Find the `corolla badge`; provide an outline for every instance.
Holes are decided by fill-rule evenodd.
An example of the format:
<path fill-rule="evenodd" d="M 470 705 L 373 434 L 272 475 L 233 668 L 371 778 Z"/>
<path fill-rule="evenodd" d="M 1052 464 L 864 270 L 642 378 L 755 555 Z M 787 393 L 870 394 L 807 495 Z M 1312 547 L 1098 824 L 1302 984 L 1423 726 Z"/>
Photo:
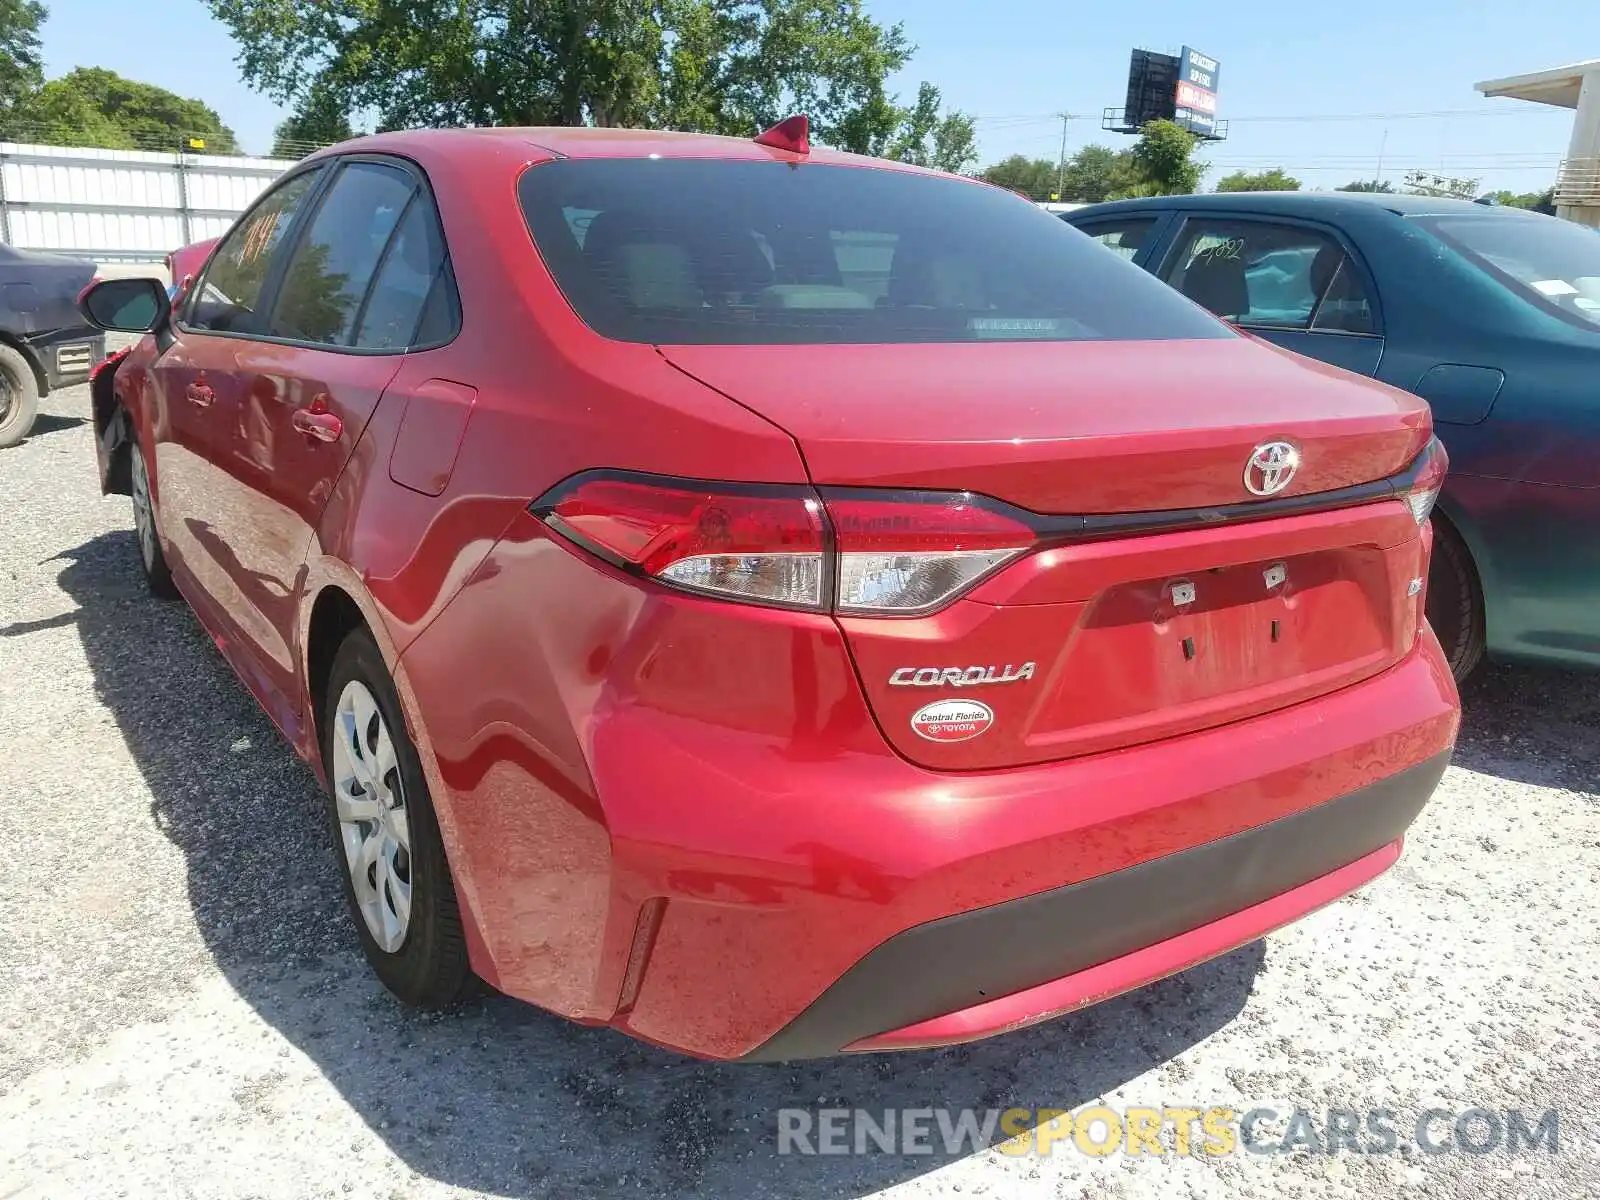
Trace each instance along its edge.
<path fill-rule="evenodd" d="M 1287 442 L 1275 441 L 1257 445 L 1249 456 L 1244 474 L 1244 485 L 1251 494 L 1264 497 L 1274 495 L 1286 488 L 1296 474 L 1301 461 L 1299 449 Z"/>
<path fill-rule="evenodd" d="M 994 720 L 993 712 L 988 706 L 976 701 L 961 699 L 949 699 L 928 704 L 917 711 L 911 718 L 912 729 L 922 738 L 932 741 L 948 743 L 959 742 L 975 738 L 989 729 Z"/>
<path fill-rule="evenodd" d="M 1020 682 L 1034 678 L 1037 664 L 1030 661 L 1017 666 L 1008 663 L 1002 668 L 996 665 L 963 667 L 902 667 L 895 670 L 888 681 L 891 686 L 902 687 L 906 686 L 935 687 L 944 686 L 959 687 Z"/>

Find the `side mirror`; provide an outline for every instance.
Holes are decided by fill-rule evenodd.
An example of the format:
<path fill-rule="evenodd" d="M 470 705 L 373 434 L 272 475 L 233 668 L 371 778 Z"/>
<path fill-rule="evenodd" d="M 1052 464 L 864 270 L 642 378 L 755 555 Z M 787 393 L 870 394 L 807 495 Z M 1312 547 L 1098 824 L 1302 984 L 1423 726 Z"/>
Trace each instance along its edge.
<path fill-rule="evenodd" d="M 165 286 L 155 278 L 118 278 L 95 282 L 79 296 L 78 307 L 83 316 L 93 325 L 104 330 L 132 333 L 148 332 L 164 324 L 171 315 L 171 304 Z"/>

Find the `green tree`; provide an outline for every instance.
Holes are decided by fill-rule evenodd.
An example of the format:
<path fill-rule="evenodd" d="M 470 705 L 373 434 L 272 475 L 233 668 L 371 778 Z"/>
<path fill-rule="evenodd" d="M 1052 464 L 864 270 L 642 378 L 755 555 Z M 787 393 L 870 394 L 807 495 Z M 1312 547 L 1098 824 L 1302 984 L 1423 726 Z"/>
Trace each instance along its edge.
<path fill-rule="evenodd" d="M 1302 184 L 1299 180 L 1289 176 L 1279 167 L 1265 172 L 1253 173 L 1238 170 L 1220 179 L 1215 188 L 1218 193 L 1235 192 L 1284 191 L 1299 191 Z"/>
<path fill-rule="evenodd" d="M 18 124 L 24 140 L 59 146 L 80 146 L 113 149 L 137 149 L 137 142 L 114 119 L 99 109 L 89 97 L 73 90 L 45 85 L 26 100 L 21 107 Z"/>
<path fill-rule="evenodd" d="M 318 87 L 310 92 L 290 116 L 276 126 L 271 154 L 275 158 L 299 158 L 316 149 L 355 137 L 356 133 L 337 95 Z"/>
<path fill-rule="evenodd" d="M 978 157 L 976 142 L 975 119 L 971 114 L 959 111 L 952 111 L 943 115 L 933 133 L 933 151 L 929 166 L 952 173 L 965 173 L 976 164 Z"/>
<path fill-rule="evenodd" d="M 1406 188 L 1410 193 L 1442 198 L 1471 199 L 1477 195 L 1480 182 L 1476 177 L 1471 179 L 1448 177 L 1419 170 L 1408 173 L 1405 179 Z"/>
<path fill-rule="evenodd" d="M 1083 147 L 1068 160 L 1059 192 L 1062 200 L 1089 203 L 1099 203 L 1121 194 L 1135 183 L 1130 151 L 1115 152 L 1104 146 L 1092 144 Z"/>
<path fill-rule="evenodd" d="M 888 158 L 959 174 L 977 161 L 975 122 L 971 115 L 957 111 L 941 113 L 941 93 L 935 85 L 924 81 L 920 86 L 916 103 L 903 111 L 901 123 L 884 152 Z"/>
<path fill-rule="evenodd" d="M 584 124 L 664 127 L 747 136 L 799 110 L 810 114 L 819 141 L 864 153 L 885 148 L 905 119 L 886 89 L 886 79 L 906 63 L 912 51 L 900 26 L 880 26 L 866 14 L 862 0 L 437 0 L 321 0 L 314 4 L 280 0 L 205 0 L 211 12 L 230 28 L 240 46 L 238 62 L 247 83 L 288 104 L 320 87 L 336 97 L 343 112 L 373 111 L 381 128 L 465 125 Z"/>
<path fill-rule="evenodd" d="M 1129 152 L 1132 171 L 1132 183 L 1126 190 L 1129 195 L 1169 195 L 1194 193 L 1198 188 L 1206 165 L 1193 158 L 1197 138 L 1171 121 L 1150 121 L 1142 129 L 1137 142 Z"/>
<path fill-rule="evenodd" d="M 19 119 L 19 110 L 43 80 L 39 31 L 48 11 L 36 0 L 0 0 L 0 139 L 12 137 Z"/>
<path fill-rule="evenodd" d="M 1396 190 L 1393 185 L 1386 181 L 1376 180 L 1359 180 L 1340 186 L 1335 190 L 1347 192 L 1393 194 Z"/>
<path fill-rule="evenodd" d="M 1513 193 L 1507 190 L 1499 190 L 1487 193 L 1487 197 L 1504 206 L 1521 208 L 1534 211 L 1554 213 L 1553 187 L 1543 192 Z"/>
<path fill-rule="evenodd" d="M 987 182 L 1039 201 L 1046 200 L 1056 191 L 1058 164 L 1046 159 L 1031 159 L 1017 153 L 987 167 L 978 174 Z"/>
<path fill-rule="evenodd" d="M 37 130 L 39 138 L 55 144 L 160 150 L 201 149 L 208 153 L 238 153 L 235 134 L 221 123 L 219 116 L 201 101 L 184 98 L 156 86 L 132 80 L 102 68 L 79 68 L 38 88 L 19 108 L 21 123 Z"/>
<path fill-rule="evenodd" d="M 1064 167 L 1057 161 L 1013 155 L 984 169 L 979 176 L 991 183 L 1025 195 L 1037 201 L 1046 201 L 1054 197 L 1070 202 L 1095 203 L 1137 193 L 1142 181 L 1135 167 L 1131 149 L 1117 152 L 1100 145 L 1087 145 L 1067 160 Z"/>

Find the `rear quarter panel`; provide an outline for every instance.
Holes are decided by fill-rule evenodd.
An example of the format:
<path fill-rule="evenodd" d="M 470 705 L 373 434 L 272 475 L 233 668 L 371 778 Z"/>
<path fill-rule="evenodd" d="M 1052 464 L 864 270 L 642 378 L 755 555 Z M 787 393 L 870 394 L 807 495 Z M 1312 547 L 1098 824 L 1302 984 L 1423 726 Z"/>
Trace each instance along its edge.
<path fill-rule="evenodd" d="M 1505 360 L 1506 382 L 1489 418 L 1474 426 L 1439 425 L 1452 455 L 1452 471 L 1440 504 L 1471 550 L 1483 585 L 1488 645 L 1498 655 L 1578 665 L 1600 666 L 1600 384 L 1600 334 L 1593 350 L 1551 342 L 1522 344 Z"/>
<path fill-rule="evenodd" d="M 40 256 L 39 260 L 23 259 L 19 261 L 0 259 L 0 329 L 21 336 L 61 329 L 83 329 L 86 335 L 93 335 L 76 309 L 76 296 L 95 274 L 95 264 L 70 259 Z"/>
<path fill-rule="evenodd" d="M 502 138 L 492 144 L 393 144 L 428 173 L 445 230 L 462 304 L 461 332 L 445 347 L 409 355 L 386 390 L 322 515 L 306 566 L 300 630 L 302 678 L 309 623 L 319 592 L 335 585 L 354 597 L 395 675 L 407 722 L 419 748 L 462 900 L 471 914 L 487 902 L 475 868 L 491 868 L 463 846 L 491 843 L 501 803 L 549 804 L 540 846 L 562 850 L 571 887 L 527 893 L 521 903 L 546 906 L 544 923 L 565 961 L 542 1000 L 576 1017 L 586 1014 L 607 912 L 585 889 L 610 873 L 607 820 L 596 797 L 581 704 L 560 685 L 575 648 L 540 623 L 549 615 L 532 588 L 519 598 L 492 552 L 537 496 L 580 469 L 611 467 L 694 476 L 804 482 L 806 472 L 792 439 L 765 420 L 673 369 L 652 347 L 604 342 L 579 322 L 544 269 L 516 203 L 516 180 L 543 152 Z M 434 496 L 397 480 L 419 481 L 407 467 L 401 427 L 410 398 L 440 392 L 440 384 L 477 393 L 448 477 Z M 478 619 L 442 619 L 469 594 L 498 598 Z M 494 982 L 495 967 L 476 940 L 473 965 Z M 512 689 L 492 685 L 517 666 Z M 496 738 L 513 716 L 516 737 Z"/>
<path fill-rule="evenodd" d="M 1503 373 L 1504 381 L 1489 403 L 1439 403 L 1435 408 L 1435 428 L 1452 461 L 1440 508 L 1471 551 L 1483 589 L 1489 649 L 1497 655 L 1600 666 L 1600 382 L 1600 332 L 1589 333 L 1522 299 L 1414 224 L 1376 212 L 1365 235 L 1379 250 L 1369 255 L 1384 293 L 1392 334 L 1379 377 L 1412 391 L 1441 364 L 1458 364 Z"/>
<path fill-rule="evenodd" d="M 531 146 L 510 141 L 416 145 L 398 137 L 393 151 L 414 159 L 428 175 L 443 222 L 463 310 L 460 331 L 449 345 L 408 355 L 386 390 L 322 515 L 312 555 L 335 577 L 339 563 L 355 572 L 370 595 L 397 655 L 435 617 L 517 513 L 559 480 L 582 469 L 604 466 L 715 476 L 737 473 L 780 481 L 804 481 L 804 468 L 791 440 L 772 426 L 670 368 L 652 348 L 604 342 L 579 323 L 542 266 L 517 206 L 514 186 L 523 168 L 546 155 Z M 410 476 L 391 465 L 408 401 L 443 384 L 477 392 L 447 482 L 433 495 L 396 481 Z M 379 138 L 370 148 L 389 149 Z"/>

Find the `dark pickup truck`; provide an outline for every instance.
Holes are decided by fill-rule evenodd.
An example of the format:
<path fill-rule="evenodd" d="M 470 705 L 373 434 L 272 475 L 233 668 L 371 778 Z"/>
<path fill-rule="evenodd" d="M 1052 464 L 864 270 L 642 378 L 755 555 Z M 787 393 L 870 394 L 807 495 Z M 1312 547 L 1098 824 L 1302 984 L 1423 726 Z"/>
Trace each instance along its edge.
<path fill-rule="evenodd" d="M 32 428 L 39 399 L 51 389 L 85 381 L 105 353 L 104 334 L 86 325 L 75 306 L 78 294 L 96 275 L 95 263 L 63 256 L 20 250 L 0 243 L 0 448 L 20 441 Z"/>

